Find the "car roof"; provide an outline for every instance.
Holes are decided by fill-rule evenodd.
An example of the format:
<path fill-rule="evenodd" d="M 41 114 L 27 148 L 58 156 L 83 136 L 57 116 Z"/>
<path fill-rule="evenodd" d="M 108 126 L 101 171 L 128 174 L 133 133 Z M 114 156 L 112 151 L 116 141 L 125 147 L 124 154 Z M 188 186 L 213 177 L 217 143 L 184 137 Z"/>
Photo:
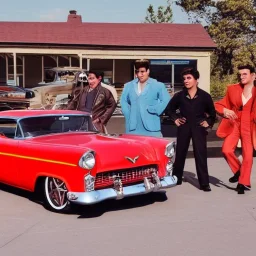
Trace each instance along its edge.
<path fill-rule="evenodd" d="M 19 119 L 25 117 L 35 117 L 39 116 L 56 115 L 85 115 L 89 116 L 90 114 L 86 112 L 79 111 L 73 110 L 7 110 L 9 111 L 4 111 L 0 112 L 0 119 L 2 118 L 6 118 Z"/>

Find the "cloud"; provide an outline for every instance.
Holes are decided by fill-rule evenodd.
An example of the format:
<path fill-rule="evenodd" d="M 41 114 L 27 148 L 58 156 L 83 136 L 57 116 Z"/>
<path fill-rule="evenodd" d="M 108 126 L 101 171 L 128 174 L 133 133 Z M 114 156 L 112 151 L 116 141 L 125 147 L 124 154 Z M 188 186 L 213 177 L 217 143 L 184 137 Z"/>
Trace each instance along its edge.
<path fill-rule="evenodd" d="M 43 13 L 40 13 L 39 16 L 40 21 L 44 21 L 48 22 L 55 21 L 66 21 L 69 10 L 67 9 L 66 9 L 57 8 L 53 9 Z"/>

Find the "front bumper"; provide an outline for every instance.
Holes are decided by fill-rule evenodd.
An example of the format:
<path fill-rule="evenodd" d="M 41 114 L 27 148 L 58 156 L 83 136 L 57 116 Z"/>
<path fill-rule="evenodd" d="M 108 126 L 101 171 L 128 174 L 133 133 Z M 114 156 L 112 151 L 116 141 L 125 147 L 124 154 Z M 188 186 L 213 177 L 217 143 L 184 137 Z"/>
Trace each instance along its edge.
<path fill-rule="evenodd" d="M 68 200 L 73 203 L 84 205 L 88 205 L 93 204 L 109 199 L 121 199 L 125 197 L 140 195 L 145 194 L 152 192 L 158 191 L 158 190 L 172 187 L 176 185 L 177 183 L 177 177 L 175 176 L 165 176 L 164 178 L 160 179 L 160 181 L 161 185 L 153 185 L 152 182 L 150 187 L 149 185 L 144 182 L 139 184 L 123 187 L 123 190 L 121 192 L 116 190 L 112 188 L 97 190 L 89 192 L 68 192 L 67 195 Z"/>

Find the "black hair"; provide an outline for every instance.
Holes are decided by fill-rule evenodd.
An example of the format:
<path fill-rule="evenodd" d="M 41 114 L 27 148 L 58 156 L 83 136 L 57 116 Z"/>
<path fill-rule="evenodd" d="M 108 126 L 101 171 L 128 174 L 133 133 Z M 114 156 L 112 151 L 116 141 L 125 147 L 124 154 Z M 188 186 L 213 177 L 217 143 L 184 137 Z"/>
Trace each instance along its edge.
<path fill-rule="evenodd" d="M 252 65 L 246 64 L 248 65 L 242 65 L 238 66 L 238 70 L 247 69 L 251 72 L 249 73 L 255 73 L 255 69 Z"/>
<path fill-rule="evenodd" d="M 134 64 L 135 70 L 139 70 L 139 68 L 146 68 L 144 69 L 148 70 L 150 65 L 149 60 L 145 59 L 139 59 L 141 60 L 136 60 Z"/>
<path fill-rule="evenodd" d="M 95 75 L 97 79 L 100 77 L 102 77 L 102 81 L 101 79 L 102 82 L 104 77 L 104 72 L 103 71 L 93 70 L 89 70 L 88 72 L 88 76 L 90 73 Z"/>
<path fill-rule="evenodd" d="M 193 76 L 196 80 L 200 78 L 200 75 L 198 70 L 192 67 L 186 67 L 188 68 L 184 68 L 181 73 L 182 78 L 184 75 L 188 75 L 189 74 Z"/>

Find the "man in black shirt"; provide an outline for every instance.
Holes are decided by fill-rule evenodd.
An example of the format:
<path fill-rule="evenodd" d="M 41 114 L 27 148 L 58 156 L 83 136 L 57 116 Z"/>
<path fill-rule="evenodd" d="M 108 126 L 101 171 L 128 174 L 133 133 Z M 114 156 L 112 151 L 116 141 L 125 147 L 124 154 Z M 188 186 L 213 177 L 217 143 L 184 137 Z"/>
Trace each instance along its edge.
<path fill-rule="evenodd" d="M 194 158 L 195 157 L 197 175 L 201 190 L 206 191 L 211 191 L 209 184 L 209 179 L 207 161 L 207 148 L 206 137 L 208 133 L 206 130 L 213 126 L 216 116 L 213 100 L 209 94 L 198 87 L 199 72 L 195 69 L 191 68 L 185 68 L 182 73 L 184 84 L 184 89 L 174 95 L 169 104 L 168 108 L 168 112 L 171 118 L 175 123 L 178 128 L 177 131 L 177 141 L 176 156 L 174 166 L 173 175 L 177 176 L 178 180 L 177 185 L 181 185 L 185 162 L 186 157 L 191 138 L 192 138 Z"/>

